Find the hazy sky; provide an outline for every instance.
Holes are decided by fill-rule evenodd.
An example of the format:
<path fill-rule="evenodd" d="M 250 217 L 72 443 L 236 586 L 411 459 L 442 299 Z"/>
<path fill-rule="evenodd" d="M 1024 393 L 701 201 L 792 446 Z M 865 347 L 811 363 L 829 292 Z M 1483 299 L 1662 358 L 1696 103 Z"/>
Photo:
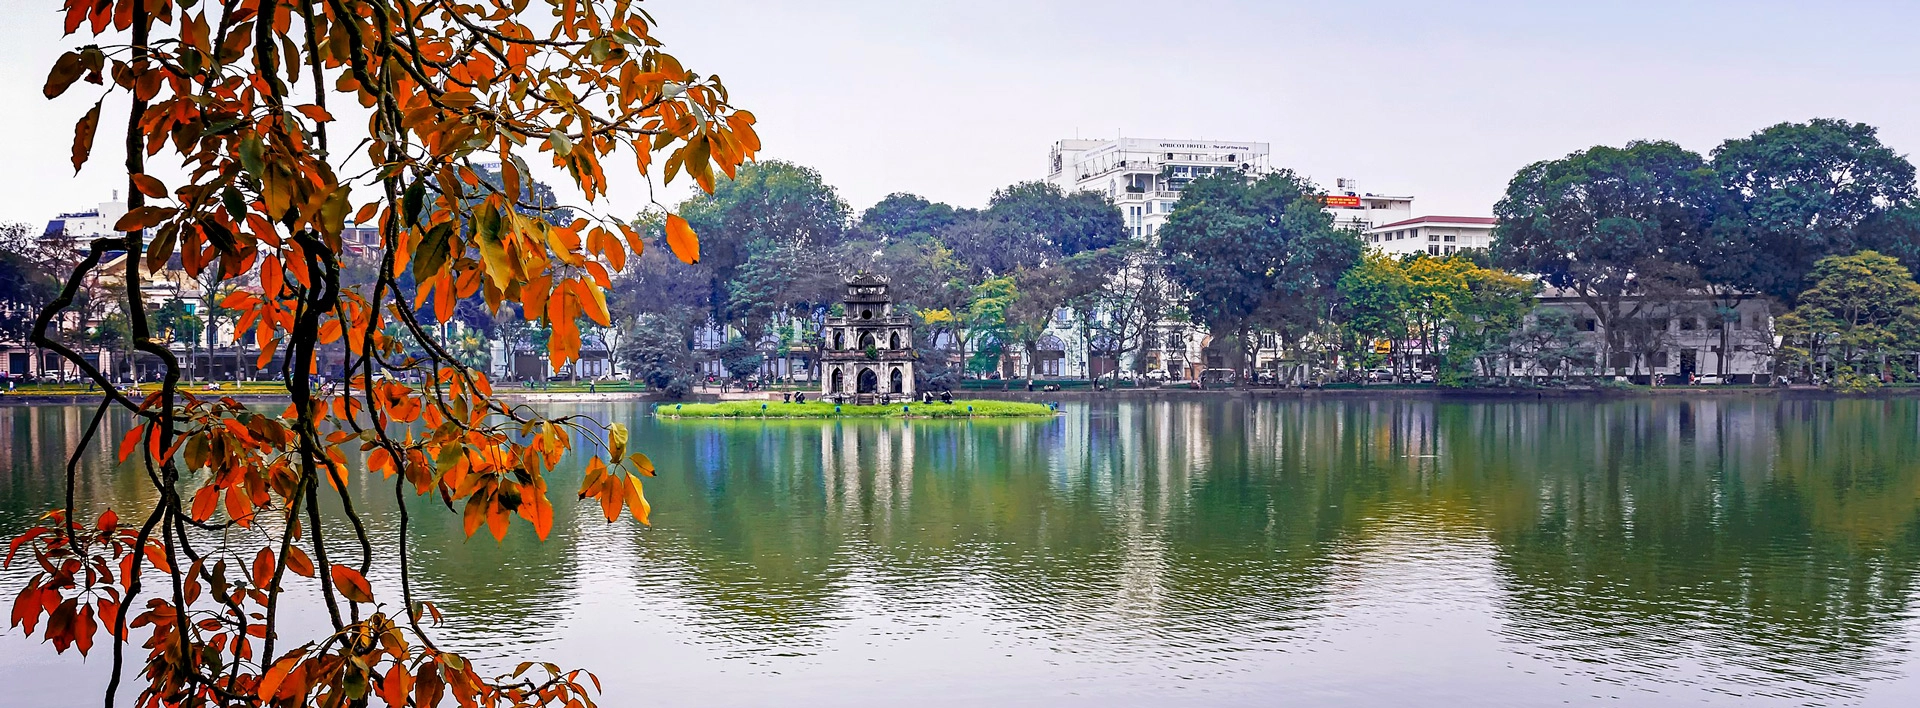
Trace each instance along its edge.
<path fill-rule="evenodd" d="M 1705 153 L 1723 140 L 1781 121 L 1834 116 L 1879 126 L 1883 140 L 1904 154 L 1920 147 L 1920 1 L 1740 1 L 1236 2 L 998 2 L 652 0 L 644 5 L 661 23 L 656 34 L 692 69 L 724 78 L 736 103 L 758 114 L 766 156 L 817 167 L 857 210 L 896 190 L 964 206 L 981 206 L 995 187 L 1044 176 L 1047 149 L 1058 138 L 1115 136 L 1252 140 L 1272 144 L 1272 161 L 1330 185 L 1336 177 L 1355 177 L 1364 191 L 1415 195 L 1415 213 L 1485 215 L 1517 167 L 1595 144 L 1664 137 Z M 115 118 L 102 128 L 101 150 L 78 178 L 66 164 L 71 124 L 86 108 L 86 98 L 47 102 L 39 93 L 47 68 L 61 51 L 56 0 L 0 0 L 0 130 L 0 219 L 37 220 L 104 199 L 125 180 L 113 175 Z M 641 181 L 618 179 L 609 212 L 630 214 L 647 201 Z"/>

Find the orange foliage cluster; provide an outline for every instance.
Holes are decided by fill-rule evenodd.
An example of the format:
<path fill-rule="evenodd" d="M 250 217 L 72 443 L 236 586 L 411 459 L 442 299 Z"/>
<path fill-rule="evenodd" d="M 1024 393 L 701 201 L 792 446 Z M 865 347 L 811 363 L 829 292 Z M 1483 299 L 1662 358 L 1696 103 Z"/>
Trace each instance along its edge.
<path fill-rule="evenodd" d="M 590 457 L 577 498 L 596 500 L 610 523 L 625 509 L 644 524 L 650 513 L 639 478 L 655 473 L 647 456 L 627 450 L 626 428 L 573 417 L 549 418 L 499 402 L 485 373 L 462 366 L 433 334 L 462 300 L 477 298 L 496 313 L 509 303 L 551 327 L 550 356 L 556 371 L 580 357 L 581 320 L 606 327 L 610 280 L 651 238 L 621 220 L 591 215 L 561 223 L 522 198 L 533 182 L 527 156 L 543 156 L 593 202 L 607 195 L 606 160 L 625 151 L 644 175 L 661 152 L 667 181 L 684 172 L 707 191 L 759 150 L 752 114 L 733 108 L 720 81 L 691 72 L 662 48 L 634 0 L 543 0 L 552 14 L 530 25 L 525 0 L 66 0 L 66 29 L 124 43 L 84 46 L 59 57 L 45 84 L 49 99 L 88 83 L 100 96 L 74 127 L 73 167 L 88 161 L 110 93 L 131 97 L 125 130 L 130 209 L 115 227 L 126 235 L 99 239 L 36 324 L 35 343 L 70 358 L 107 391 L 87 438 L 113 405 L 136 415 L 117 448 L 125 469 L 139 469 L 159 494 L 139 524 L 124 524 L 109 510 L 92 526 L 70 522 L 72 502 L 12 542 L 7 563 L 23 552 L 41 569 L 15 599 L 12 623 L 64 650 L 90 651 L 100 631 L 113 643 L 115 692 L 122 646 L 144 633 L 143 706 L 439 705 L 443 698 L 467 706 L 591 705 L 592 674 L 529 661 L 504 676 L 484 677 L 461 655 L 435 646 L 421 621 L 441 611 L 413 597 L 405 567 L 406 506 L 395 503 L 402 523 L 399 588 L 375 588 L 366 578 L 376 561 L 347 487 L 354 455 L 399 494 L 431 495 L 460 510 L 466 533 L 504 538 L 515 515 L 545 539 L 554 519 L 547 478 L 582 438 L 607 453 Z M 139 280 L 176 260 L 181 269 L 238 285 L 221 305 L 239 312 L 235 338 L 251 337 L 263 368 L 278 360 L 293 401 L 266 411 L 232 398 L 200 399 L 179 388 L 179 363 L 148 329 Z M 125 301 L 137 346 L 169 367 L 160 391 L 132 397 L 46 332 L 88 272 L 116 253 L 128 263 Z M 315 584 L 333 631 L 285 650 L 278 623 L 287 584 Z M 370 225 L 380 233 L 376 282 L 342 287 L 343 232 L 351 224 Z M 353 146 L 330 144 L 328 96 L 350 99 L 369 114 L 366 139 Z M 699 240 L 682 218 L 669 215 L 661 241 L 683 261 L 699 259 Z M 355 539 L 322 538 L 322 493 L 337 493 Z M 187 177 L 172 188 L 148 171 L 146 159 L 164 152 L 177 157 Z M 318 372 L 324 345 L 345 350 L 343 370 Z M 316 391 L 310 381 L 321 373 L 347 382 L 338 390 Z M 478 162 L 498 162 L 499 184 L 481 178 Z M 139 600 L 145 577 L 165 577 L 163 588 Z"/>

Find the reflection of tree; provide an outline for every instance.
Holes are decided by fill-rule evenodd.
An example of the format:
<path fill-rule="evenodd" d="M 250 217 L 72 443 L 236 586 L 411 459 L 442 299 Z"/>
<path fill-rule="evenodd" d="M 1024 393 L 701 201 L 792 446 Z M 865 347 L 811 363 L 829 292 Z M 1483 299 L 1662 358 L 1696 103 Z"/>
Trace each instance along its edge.
<path fill-rule="evenodd" d="M 673 592 L 692 605 L 691 623 L 702 631 L 756 651 L 784 651 L 818 642 L 815 634 L 838 613 L 847 564 L 839 554 L 845 541 L 828 520 L 817 440 L 822 423 L 786 424 L 782 421 L 722 422 L 716 425 L 657 424 L 635 419 L 637 447 L 646 450 L 662 473 L 648 484 L 648 497 L 672 502 L 655 502 L 654 527 L 635 542 L 640 559 L 634 571 L 644 588 Z"/>
<path fill-rule="evenodd" d="M 1564 408 L 1517 408 L 1513 423 L 1547 429 L 1494 463 L 1520 482 L 1506 488 L 1530 493 L 1529 503 L 1493 504 L 1491 518 L 1509 591 L 1508 634 L 1552 661 L 1586 666 L 1604 681 L 1685 681 L 1703 663 L 1727 685 L 1750 685 L 1757 693 L 1847 692 L 1897 666 L 1887 648 L 1897 644 L 1919 554 L 1920 474 L 1914 402 L 1839 401 L 1831 403 L 1716 401 L 1614 404 L 1600 407 L 1590 416 L 1564 416 Z M 1463 439 L 1505 439 L 1510 433 L 1490 426 L 1458 431 Z"/>
<path fill-rule="evenodd" d="M 1313 623 L 1332 605 L 1339 560 L 1381 561 L 1371 536 L 1438 531 L 1442 543 L 1491 544 L 1505 638 L 1520 650 L 1602 681 L 1645 685 L 1705 678 L 1714 690 L 1844 698 L 1895 667 L 1920 547 L 1920 401 L 1724 399 L 1589 403 L 1459 403 L 1381 399 L 1154 401 L 1076 408 L 1051 421 L 653 421 L 642 407 L 601 404 L 549 409 L 633 426 L 633 447 L 652 456 L 661 475 L 646 482 L 655 526 L 641 531 L 604 531 L 596 504 L 556 503 L 552 542 L 536 546 L 520 525 L 501 543 L 455 540 L 458 515 L 420 498 L 414 518 L 415 589 L 447 610 L 455 646 L 482 639 L 467 617 L 512 616 L 525 621 L 484 629 L 511 642 L 553 639 L 567 618 L 601 619 L 594 594 L 620 578 L 643 613 L 667 612 L 728 655 L 831 651 L 835 631 L 875 618 L 933 625 L 961 617 L 1044 642 L 1170 661 L 1195 648 L 1210 661 Z M 17 530 L 59 493 L 60 466 L 91 411 L 61 407 L 0 409 L 0 530 Z M 81 485 L 83 503 L 91 512 L 138 490 Z M 110 425 L 85 480 L 127 480 L 99 472 L 126 420 Z M 352 491 L 362 499 L 390 498 L 390 481 L 356 475 Z M 368 518 L 376 539 L 396 533 L 394 518 Z M 564 500 L 579 478 L 555 473 L 553 495 Z"/>
<path fill-rule="evenodd" d="M 1051 637 L 1113 631 L 1124 637 L 1204 642 L 1244 636 L 1218 631 L 1223 615 L 1270 629 L 1298 625 L 1324 577 L 1324 554 L 1346 524 L 1325 517 L 1326 483 L 1310 475 L 1281 475 L 1270 463 L 1243 470 L 1250 458 L 1239 434 L 1206 429 L 1213 420 L 1190 406 L 1126 406 L 1119 417 L 1076 411 L 1055 422 L 959 421 L 798 421 L 664 422 L 646 432 L 660 468 L 684 470 L 654 483 L 679 502 L 659 505 L 656 533 L 642 543 L 642 573 L 670 574 L 697 606 L 695 624 L 749 647 L 810 645 L 849 610 L 855 593 L 884 611 L 990 615 Z M 1217 484 L 1195 473 L 1221 469 Z"/>

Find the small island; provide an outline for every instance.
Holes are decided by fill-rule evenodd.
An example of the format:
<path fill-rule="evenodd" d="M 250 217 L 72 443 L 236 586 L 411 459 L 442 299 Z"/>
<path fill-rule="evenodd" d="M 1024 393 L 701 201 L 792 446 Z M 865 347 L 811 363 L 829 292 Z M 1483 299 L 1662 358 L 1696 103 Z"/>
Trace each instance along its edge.
<path fill-rule="evenodd" d="M 801 403 L 738 401 L 710 403 L 662 404 L 655 408 L 655 416 L 666 418 L 951 418 L 986 417 L 996 418 L 1049 417 L 1056 415 L 1055 409 L 1047 404 L 989 400 L 957 400 L 951 403 L 925 403 L 913 402 L 884 405 L 859 405 L 812 401 Z"/>

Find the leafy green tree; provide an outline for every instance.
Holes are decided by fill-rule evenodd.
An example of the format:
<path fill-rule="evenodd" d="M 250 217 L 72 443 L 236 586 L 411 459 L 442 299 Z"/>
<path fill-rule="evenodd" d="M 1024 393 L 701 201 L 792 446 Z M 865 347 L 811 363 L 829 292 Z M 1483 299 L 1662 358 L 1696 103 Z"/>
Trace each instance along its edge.
<path fill-rule="evenodd" d="M 1672 143 L 1639 141 L 1622 148 L 1600 146 L 1522 168 L 1494 209 L 1499 222 L 1492 251 L 1496 264 L 1513 271 L 1539 274 L 1548 285 L 1566 290 L 1591 309 L 1604 331 L 1602 361 L 1608 363 L 1623 345 L 1624 325 L 1663 301 L 1652 294 L 1683 291 L 1697 285 L 1686 261 L 1688 245 L 1705 238 L 1715 177 L 1701 157 Z"/>
<path fill-rule="evenodd" d="M 699 235 L 701 267 L 709 277 L 710 305 L 715 315 L 727 323 L 732 313 L 728 308 L 732 285 L 740 271 L 756 253 L 779 248 L 795 250 L 830 250 L 845 240 L 851 209 L 814 169 L 782 161 L 773 160 L 742 165 L 732 180 L 720 180 L 711 194 L 699 196 L 680 204 L 679 212 Z M 765 283 L 750 287 L 759 290 Z"/>
<path fill-rule="evenodd" d="M 1066 193 L 1056 186 L 1042 181 L 1029 181 L 996 190 L 990 200 L 986 215 L 1029 237 L 1044 241 L 1057 255 L 1066 256 L 1111 246 L 1126 238 L 1124 222 L 1118 209 L 1105 195 L 1093 192 Z"/>
<path fill-rule="evenodd" d="M 1892 212 L 1912 204 L 1916 196 L 1914 165 L 1879 141 L 1875 127 L 1834 119 L 1817 119 L 1804 123 L 1780 123 L 1745 138 L 1726 141 L 1712 152 L 1721 201 L 1705 251 L 1697 259 L 1712 280 L 1765 294 L 1791 306 L 1820 258 L 1875 247 L 1917 256 Z"/>
<path fill-rule="evenodd" d="M 1400 377 L 1404 369 L 1403 355 L 1407 349 L 1414 330 L 1410 317 L 1413 312 L 1411 285 L 1398 259 L 1385 253 L 1370 252 L 1338 282 L 1343 327 L 1353 335 L 1352 340 L 1359 346 L 1370 348 L 1374 340 L 1384 340 L 1391 343 L 1391 353 L 1396 378 Z"/>
<path fill-rule="evenodd" d="M 1920 284 L 1916 284 L 1910 271 L 1893 258 L 1871 250 L 1848 256 L 1829 256 L 1818 261 L 1810 275 L 1816 283 L 1798 297 L 1798 306 L 1778 320 L 1778 330 L 1785 339 L 1788 356 L 1811 366 L 1823 363 L 1831 370 L 1830 385 L 1844 389 L 1873 388 L 1891 379 L 1890 356 L 1920 351 Z"/>
<path fill-rule="evenodd" d="M 745 380 L 759 372 L 764 361 L 764 357 L 756 347 L 747 339 L 735 337 L 720 347 L 716 353 L 730 377 L 737 382 Z"/>
<path fill-rule="evenodd" d="M 1364 338 L 1393 340 L 1397 364 L 1405 364 L 1403 353 L 1416 341 L 1421 351 L 1436 359 L 1438 381 L 1444 385 L 1462 385 L 1478 362 L 1481 375 L 1492 375 L 1492 362 L 1487 356 L 1501 349 L 1510 335 L 1522 325 L 1533 304 L 1534 283 L 1500 270 L 1483 267 L 1467 256 L 1436 257 L 1418 253 L 1398 259 L 1382 254 L 1369 254 L 1339 282 L 1347 329 Z"/>
<path fill-rule="evenodd" d="M 656 321 L 656 316 L 648 315 L 640 318 L 630 343 L 622 349 L 624 367 L 638 380 L 674 399 L 684 398 L 692 389 L 694 381 L 694 360 L 686 339 L 669 324 Z"/>
<path fill-rule="evenodd" d="M 932 202 L 916 195 L 902 192 L 890 194 L 861 214 L 858 224 L 861 231 L 878 238 L 896 239 L 915 234 L 936 234 L 956 223 L 961 217 L 961 213 L 945 203 Z"/>
<path fill-rule="evenodd" d="M 768 241 L 754 249 L 727 284 L 728 295 L 725 305 L 725 319 L 739 329 L 749 341 L 760 342 L 767 333 L 769 326 L 793 316 L 810 317 L 829 305 L 839 295 L 841 282 L 832 251 L 791 242 Z"/>
<path fill-rule="evenodd" d="M 1202 178 L 1189 184 L 1159 238 L 1169 280 L 1187 293 L 1186 306 L 1194 319 L 1214 332 L 1216 339 L 1231 336 L 1249 349 L 1255 325 L 1305 330 L 1326 319 L 1337 282 L 1359 259 L 1363 248 L 1356 234 L 1335 229 L 1312 184 L 1287 170 L 1252 179 L 1237 173 Z"/>
<path fill-rule="evenodd" d="M 1015 278 L 1010 275 L 988 278 L 972 288 L 964 320 L 965 326 L 957 329 L 967 337 L 961 342 L 962 353 L 971 351 L 966 370 L 976 373 L 984 373 L 995 369 L 1009 337 L 1009 325 L 1008 312 L 1018 300 L 1019 294 Z"/>
<path fill-rule="evenodd" d="M 1127 238 L 1120 210 L 1103 195 L 1087 192 L 1068 194 L 1045 182 L 1026 182 L 996 190 L 986 211 L 959 214 L 959 218 L 937 235 L 967 269 L 975 283 L 989 276 L 1009 274 L 1020 268 L 1044 267 L 1081 252 L 1111 247 Z"/>
<path fill-rule="evenodd" d="M 1534 296 L 1538 289 L 1536 282 L 1496 269 L 1482 267 L 1465 257 L 1446 259 L 1463 268 L 1467 287 L 1465 297 L 1456 302 L 1454 311 L 1448 322 L 1447 354 L 1440 378 L 1442 384 L 1459 383 L 1458 376 L 1466 370 L 1466 361 L 1479 361 L 1481 376 L 1494 376 L 1492 355 L 1502 352 L 1524 325 L 1536 302 Z"/>

